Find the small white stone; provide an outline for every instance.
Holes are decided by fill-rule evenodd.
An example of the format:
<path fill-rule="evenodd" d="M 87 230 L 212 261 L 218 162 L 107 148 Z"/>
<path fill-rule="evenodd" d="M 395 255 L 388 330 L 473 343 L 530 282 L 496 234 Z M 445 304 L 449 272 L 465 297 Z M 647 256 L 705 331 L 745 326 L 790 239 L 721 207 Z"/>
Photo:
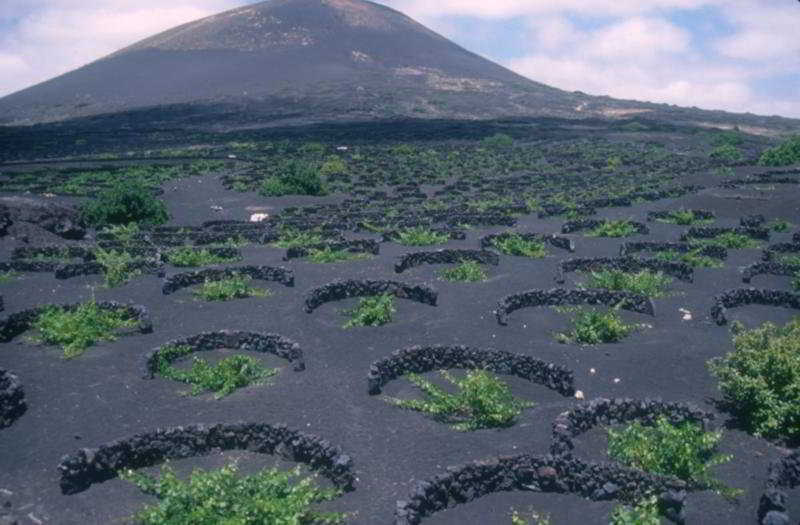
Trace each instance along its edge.
<path fill-rule="evenodd" d="M 212 205 L 211 208 L 214 211 L 218 212 L 223 211 L 223 208 L 220 206 L 216 205 Z"/>
<path fill-rule="evenodd" d="M 580 390 L 576 390 L 574 397 L 579 400 L 585 399 L 584 398 L 584 393 Z"/>
<path fill-rule="evenodd" d="M 260 222 L 269 218 L 269 214 L 265 213 L 253 213 L 255 214 L 251 214 L 249 221 L 252 222 Z"/>
<path fill-rule="evenodd" d="M 693 320 L 692 319 L 692 315 L 689 313 L 687 313 L 682 316 L 682 320 L 687 321 Z"/>
<path fill-rule="evenodd" d="M 617 384 L 622 380 L 619 378 L 614 378 L 613 381 L 616 385 Z"/>
<path fill-rule="evenodd" d="M 594 368 L 590 368 L 589 371 L 589 373 L 593 375 L 594 374 L 596 373 L 596 369 Z"/>

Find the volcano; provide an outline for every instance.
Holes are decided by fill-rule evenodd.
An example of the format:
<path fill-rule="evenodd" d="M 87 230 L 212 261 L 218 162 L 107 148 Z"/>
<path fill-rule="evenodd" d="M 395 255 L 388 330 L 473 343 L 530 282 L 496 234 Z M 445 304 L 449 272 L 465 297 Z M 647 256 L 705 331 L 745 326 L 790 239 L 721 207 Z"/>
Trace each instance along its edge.
<path fill-rule="evenodd" d="M 188 23 L 146 39 L 71 72 L 0 99 L 0 125 L 25 125 L 104 115 L 135 114 L 135 122 L 152 125 L 241 128 L 300 122 L 410 118 L 423 119 L 492 119 L 514 117 L 550 117 L 567 118 L 648 116 L 697 121 L 731 121 L 731 114 L 682 110 L 671 106 L 619 100 L 563 91 L 528 79 L 460 47 L 399 12 L 385 6 L 362 0 L 268 0 Z M 746 125 L 776 127 L 778 123 L 761 120 Z"/>

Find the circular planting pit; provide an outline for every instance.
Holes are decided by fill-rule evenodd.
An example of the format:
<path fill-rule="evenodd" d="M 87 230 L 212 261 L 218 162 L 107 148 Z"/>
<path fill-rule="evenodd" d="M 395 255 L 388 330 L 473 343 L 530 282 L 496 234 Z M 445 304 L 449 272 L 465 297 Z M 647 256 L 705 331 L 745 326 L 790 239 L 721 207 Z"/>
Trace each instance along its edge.
<path fill-rule="evenodd" d="M 211 247 L 203 249 L 212 256 L 224 259 L 235 260 L 241 259 L 242 255 L 241 251 L 234 247 Z M 169 251 L 161 252 L 161 260 L 165 263 L 171 264 Z"/>
<path fill-rule="evenodd" d="M 720 246 L 710 245 L 699 247 L 683 242 L 636 241 L 623 243 L 620 248 L 620 256 L 624 257 L 634 253 L 645 252 L 660 252 L 673 251 L 684 254 L 697 249 L 699 255 L 710 257 L 721 260 L 727 259 L 728 254 L 726 249 Z"/>
<path fill-rule="evenodd" d="M 576 251 L 573 240 L 568 238 L 552 234 L 546 234 L 530 232 L 504 232 L 497 234 L 493 234 L 485 236 L 480 239 L 480 245 L 482 249 L 489 249 L 494 247 L 494 241 L 506 239 L 513 235 L 517 235 L 523 239 L 529 241 L 537 241 L 546 243 L 554 247 L 572 252 Z"/>
<path fill-rule="evenodd" d="M 403 255 L 395 265 L 394 269 L 396 273 L 401 273 L 408 269 L 425 264 L 458 264 L 465 261 L 473 261 L 480 264 L 495 265 L 499 265 L 499 256 L 493 252 L 482 250 L 445 249 L 436 251 L 414 252 Z"/>
<path fill-rule="evenodd" d="M 653 316 L 656 314 L 651 298 L 645 296 L 622 291 L 590 290 L 571 290 L 556 288 L 550 290 L 534 289 L 515 294 L 509 295 L 500 300 L 494 313 L 499 325 L 507 325 L 509 314 L 522 308 L 544 306 L 558 306 L 588 304 L 593 305 L 601 304 L 611 306 L 619 304 L 622 309 Z"/>
<path fill-rule="evenodd" d="M 438 293 L 433 289 L 424 285 L 412 285 L 396 281 L 380 280 L 339 280 L 314 289 L 309 292 L 304 302 L 306 312 L 311 313 L 324 303 L 356 297 L 374 296 L 388 293 L 397 297 L 433 306 L 437 304 Z"/>
<path fill-rule="evenodd" d="M 663 210 L 659 211 L 648 211 L 646 219 L 649 222 L 661 220 L 670 220 L 675 212 L 675 210 Z M 696 209 L 692 210 L 684 210 L 692 213 L 695 218 L 702 221 L 707 221 L 714 220 L 716 217 L 714 213 L 707 210 Z"/>
<path fill-rule="evenodd" d="M 693 227 L 681 235 L 680 240 L 686 242 L 692 239 L 706 239 L 713 238 L 726 233 L 733 233 L 743 235 L 758 240 L 769 240 L 770 236 L 770 231 L 762 228 L 736 227 Z"/>
<path fill-rule="evenodd" d="M 555 280 L 558 284 L 563 284 L 565 280 L 564 273 L 579 271 L 583 272 L 607 269 L 613 269 L 629 273 L 635 273 L 645 270 L 660 272 L 686 282 L 693 282 L 694 269 L 686 263 L 665 261 L 654 259 L 641 259 L 630 257 L 611 258 L 600 257 L 596 258 L 579 258 L 569 259 L 561 262 Z"/>
<path fill-rule="evenodd" d="M 114 478 L 120 470 L 148 467 L 170 459 L 204 456 L 220 450 L 243 450 L 263 454 L 275 454 L 292 461 L 305 463 L 328 479 L 340 490 L 352 491 L 356 480 L 351 457 L 345 454 L 325 440 L 313 435 L 290 429 L 281 424 L 251 423 L 240 422 L 207 426 L 200 424 L 161 429 L 110 442 L 97 448 L 83 448 L 73 455 L 63 457 L 58 467 L 62 494 L 74 494 L 86 490 L 93 484 Z"/>
<path fill-rule="evenodd" d="M 449 467 L 445 473 L 424 481 L 417 481 L 407 500 L 397 502 L 395 512 L 395 525 L 416 525 L 435 513 L 497 492 L 514 490 L 574 494 L 592 500 L 619 500 L 632 504 L 651 494 L 661 494 L 661 503 L 666 508 L 666 515 L 678 516 L 682 509 L 684 496 L 684 483 L 673 478 L 654 475 L 611 463 L 585 462 L 570 456 L 520 454 L 516 456 L 507 456 L 474 462 L 458 467 Z"/>
<path fill-rule="evenodd" d="M 738 307 L 752 304 L 790 308 L 800 310 L 800 293 L 794 293 L 781 290 L 758 289 L 752 288 L 742 288 L 729 290 L 715 296 L 713 305 L 710 315 L 718 325 L 723 325 L 727 324 L 726 312 L 728 308 Z"/>
<path fill-rule="evenodd" d="M 573 372 L 565 367 L 546 362 L 529 356 L 494 350 L 483 350 L 461 345 L 436 345 L 434 346 L 413 346 L 394 351 L 390 356 L 373 363 L 367 375 L 368 391 L 370 395 L 380 394 L 384 385 L 391 381 L 409 373 L 423 373 L 435 370 L 448 369 L 483 369 L 499 374 L 513 375 L 547 387 L 565 396 L 571 396 L 575 393 Z"/>
<path fill-rule="evenodd" d="M 9 426 L 25 412 L 27 408 L 24 391 L 21 383 L 16 375 L 7 370 L 0 368 L 0 429 Z"/>
<path fill-rule="evenodd" d="M 322 243 L 310 246 L 288 248 L 283 258 L 285 260 L 307 257 L 312 251 L 317 250 L 329 249 L 335 251 L 346 251 L 349 253 L 379 255 L 380 251 L 380 244 L 374 240 L 366 239 L 358 239 L 339 242 Z"/>
<path fill-rule="evenodd" d="M 758 511 L 758 522 L 762 525 L 789 524 L 790 520 L 787 507 L 789 496 L 786 491 L 800 486 L 800 451 L 796 450 L 789 455 L 770 464 L 766 485 L 767 487 L 760 499 Z"/>
<path fill-rule="evenodd" d="M 294 364 L 294 370 L 299 372 L 305 370 L 304 356 L 299 344 L 288 338 L 272 333 L 259 333 L 253 332 L 220 330 L 222 331 L 206 332 L 191 336 L 172 340 L 166 343 L 161 347 L 150 352 L 145 357 L 145 379 L 153 379 L 157 373 L 158 352 L 165 346 L 190 346 L 192 353 L 212 351 L 222 348 L 273 354 Z"/>
<path fill-rule="evenodd" d="M 82 303 L 54 305 L 45 305 L 21 311 L 10 315 L 4 319 L 0 320 L 0 342 L 9 342 L 17 336 L 30 329 L 37 318 L 48 306 L 54 306 L 67 311 L 75 311 Z M 146 308 L 140 305 L 118 303 L 114 301 L 96 301 L 98 308 L 124 312 L 137 321 L 136 327 L 116 332 L 120 335 L 130 335 L 138 333 L 145 334 L 153 332 L 153 326 Z"/>
<path fill-rule="evenodd" d="M 775 260 L 778 254 L 795 254 L 800 253 L 800 242 L 794 242 L 792 243 L 779 243 L 770 245 L 762 252 L 762 259 L 767 262 Z"/>
<path fill-rule="evenodd" d="M 712 413 L 705 412 L 690 404 L 677 402 L 665 402 L 658 399 L 637 400 L 628 398 L 598 398 L 579 405 L 559 415 L 553 423 L 553 434 L 550 453 L 554 455 L 571 455 L 574 448 L 573 438 L 599 425 L 619 424 L 636 420 L 646 424 L 654 422 L 659 416 L 666 416 L 672 424 L 688 421 L 700 423 L 705 429 L 715 417 Z"/>
<path fill-rule="evenodd" d="M 288 287 L 294 287 L 294 271 L 283 267 L 259 266 L 239 266 L 241 267 L 217 268 L 212 268 L 183 273 L 179 273 L 166 278 L 162 286 L 162 294 L 168 295 L 184 288 L 203 283 L 207 280 L 219 280 L 237 275 L 245 275 L 257 280 L 278 282 Z"/>
<path fill-rule="evenodd" d="M 464 231 L 451 228 L 425 228 L 430 232 L 442 234 L 446 234 L 450 240 L 462 240 L 466 239 L 466 235 Z M 382 242 L 399 242 L 400 236 L 403 230 L 392 230 L 382 233 Z"/>
<path fill-rule="evenodd" d="M 562 234 L 567 234 L 587 230 L 591 230 L 605 225 L 608 221 L 604 220 L 590 219 L 580 219 L 566 222 L 561 229 Z M 646 235 L 650 233 L 649 229 L 645 224 L 634 221 L 625 221 L 634 228 L 635 234 Z"/>
<path fill-rule="evenodd" d="M 742 276 L 742 281 L 745 283 L 750 283 L 753 277 L 760 275 L 793 276 L 796 274 L 800 273 L 800 265 L 785 264 L 777 262 L 764 262 L 760 263 L 756 263 L 746 267 L 743 271 Z"/>
<path fill-rule="evenodd" d="M 60 265 L 55 269 L 54 274 L 55 278 L 60 279 L 67 279 L 80 276 L 104 274 L 106 270 L 105 266 L 97 262 L 85 262 L 87 263 L 68 264 Z M 125 272 L 138 272 L 163 276 L 164 274 L 163 266 L 157 262 L 153 261 L 134 261 L 125 265 Z"/>

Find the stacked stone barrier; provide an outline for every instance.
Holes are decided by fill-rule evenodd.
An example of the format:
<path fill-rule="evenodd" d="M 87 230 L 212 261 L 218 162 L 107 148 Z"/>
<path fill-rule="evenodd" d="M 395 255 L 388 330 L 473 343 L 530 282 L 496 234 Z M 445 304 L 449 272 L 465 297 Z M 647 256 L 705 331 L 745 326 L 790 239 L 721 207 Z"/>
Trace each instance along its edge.
<path fill-rule="evenodd" d="M 774 261 L 778 254 L 790 254 L 795 253 L 800 254 L 800 242 L 794 242 L 790 243 L 778 243 L 769 245 L 762 253 L 762 260 L 767 262 Z"/>
<path fill-rule="evenodd" d="M 273 354 L 294 364 L 294 370 L 299 372 L 305 370 L 305 364 L 303 352 L 298 343 L 290 339 L 274 333 L 258 333 L 254 332 L 221 330 L 222 331 L 205 332 L 192 336 L 175 339 L 148 353 L 144 359 L 145 379 L 153 379 L 158 371 L 158 364 L 163 358 L 159 354 L 162 348 L 169 346 L 189 346 L 193 352 L 205 352 L 223 348 Z"/>
<path fill-rule="evenodd" d="M 650 270 L 668 275 L 687 282 L 693 282 L 694 269 L 685 263 L 679 262 L 664 261 L 656 259 L 642 259 L 631 257 L 622 257 L 616 258 L 598 257 L 596 258 L 573 258 L 561 262 L 555 279 L 556 283 L 563 284 L 565 280 L 564 274 L 577 271 L 586 272 L 599 271 L 605 269 L 613 269 L 628 273 L 634 273 L 646 270 Z"/>
<path fill-rule="evenodd" d="M 800 293 L 796 293 L 780 290 L 759 289 L 751 288 L 741 288 L 726 291 L 714 297 L 714 303 L 710 314 L 713 320 L 719 325 L 724 325 L 728 322 L 726 317 L 727 309 L 737 307 L 753 304 L 772 306 L 796 309 L 800 309 Z"/>
<path fill-rule="evenodd" d="M 389 357 L 373 362 L 367 375 L 368 394 L 373 395 L 380 394 L 383 387 L 390 381 L 410 373 L 425 373 L 433 370 L 450 369 L 484 369 L 499 374 L 513 375 L 547 387 L 565 396 L 571 396 L 575 393 L 574 382 L 574 373 L 566 367 L 543 361 L 529 356 L 491 349 L 483 350 L 461 345 L 436 345 L 432 346 L 413 346 L 394 351 Z"/>
<path fill-rule="evenodd" d="M 382 280 L 339 280 L 314 289 L 308 293 L 304 302 L 305 311 L 310 314 L 318 307 L 325 303 L 355 297 L 373 296 L 388 293 L 396 297 L 410 300 L 436 307 L 438 294 L 434 289 L 424 285 L 412 285 L 396 281 Z"/>
<path fill-rule="evenodd" d="M 74 311 L 83 303 L 72 303 L 74 304 L 50 305 L 40 306 L 14 313 L 4 319 L 0 320 L 0 342 L 9 342 L 15 337 L 30 329 L 32 325 L 43 311 L 51 305 L 67 311 Z M 114 301 L 96 301 L 98 308 L 123 312 L 136 321 L 136 326 L 125 330 L 118 331 L 118 335 L 129 335 L 137 333 L 145 334 L 153 332 L 153 326 L 146 308 L 140 305 L 119 303 Z"/>
<path fill-rule="evenodd" d="M 70 495 L 84 491 L 94 484 L 116 477 L 118 472 L 125 469 L 136 469 L 155 465 L 165 460 L 204 456 L 223 450 L 243 450 L 263 454 L 276 454 L 288 460 L 307 464 L 327 478 L 338 488 L 345 491 L 354 490 L 355 476 L 352 459 L 327 441 L 311 434 L 293 430 L 282 424 L 271 425 L 266 423 L 241 422 L 237 423 L 223 423 L 207 426 L 202 424 L 172 427 L 139 434 L 102 445 L 97 448 L 82 448 L 72 455 L 64 456 L 58 466 L 62 494 Z"/>
<path fill-rule="evenodd" d="M 740 226 L 747 228 L 760 228 L 765 224 L 766 220 L 763 214 L 754 214 L 750 215 L 744 216 L 740 218 Z"/>
<path fill-rule="evenodd" d="M 759 524 L 764 525 L 789 524 L 790 520 L 787 507 L 789 496 L 786 492 L 800 485 L 800 450 L 796 450 L 787 456 L 770 464 L 767 477 L 766 488 L 760 499 L 757 515 Z"/>
<path fill-rule="evenodd" d="M 596 209 L 590 206 L 584 205 L 579 205 L 575 207 L 570 207 L 560 204 L 544 204 L 541 210 L 537 212 L 538 218 L 546 218 L 563 215 L 569 212 L 573 211 L 579 215 L 583 216 L 596 215 Z"/>
<path fill-rule="evenodd" d="M 570 252 L 575 252 L 575 246 L 573 240 L 569 238 L 552 234 L 546 234 L 530 232 L 504 232 L 496 234 L 492 234 L 485 236 L 480 239 L 480 245 L 482 249 L 493 249 L 495 241 L 506 239 L 512 235 L 518 235 L 525 240 L 543 242 L 557 248 L 566 250 Z"/>
<path fill-rule="evenodd" d="M 38 257 L 60 257 L 72 259 L 80 259 L 86 262 L 94 261 L 96 257 L 94 253 L 89 249 L 79 246 L 52 246 L 30 247 L 19 247 L 13 250 L 11 257 L 12 260 L 34 260 Z"/>
<path fill-rule="evenodd" d="M 760 275 L 792 276 L 800 274 L 800 265 L 793 265 L 770 261 L 768 262 L 755 263 L 744 268 L 742 275 L 742 281 L 745 283 L 750 283 L 753 277 Z"/>
<path fill-rule="evenodd" d="M 595 305 L 600 304 L 611 306 L 619 305 L 623 309 L 653 316 L 655 315 L 655 309 L 651 299 L 647 296 L 621 291 L 593 290 L 570 290 L 558 288 L 548 290 L 534 289 L 519 293 L 506 296 L 500 300 L 494 313 L 499 325 L 508 325 L 508 316 L 514 311 L 528 307 L 576 305 L 583 304 Z"/>
<path fill-rule="evenodd" d="M 447 472 L 422 481 L 417 481 L 406 500 L 397 501 L 394 525 L 418 525 L 423 519 L 436 513 L 496 492 L 517 490 L 550 493 L 572 494 L 591 500 L 599 501 L 617 499 L 632 505 L 652 494 L 661 494 L 660 505 L 668 516 L 680 515 L 685 497 L 685 483 L 675 478 L 650 474 L 636 469 L 623 467 L 613 463 L 587 462 L 568 456 L 522 454 L 515 456 L 505 456 L 474 462 L 458 467 L 448 467 Z"/>
<path fill-rule="evenodd" d="M 408 269 L 425 264 L 458 264 L 465 261 L 473 261 L 483 265 L 499 265 L 499 256 L 493 252 L 482 250 L 444 249 L 445 250 L 418 252 L 414 252 L 403 255 L 398 262 L 395 263 L 394 270 L 397 273 L 401 273 Z"/>
<path fill-rule="evenodd" d="M 277 282 L 288 287 L 294 287 L 294 271 L 283 267 L 259 266 L 237 266 L 239 267 L 211 268 L 176 274 L 166 278 L 162 286 L 162 294 L 168 295 L 184 288 L 203 283 L 207 280 L 213 281 L 240 275 L 245 275 L 257 280 Z"/>
<path fill-rule="evenodd" d="M 563 234 L 569 234 L 579 231 L 595 229 L 607 223 L 607 220 L 587 219 L 577 220 L 569 221 L 562 225 L 561 232 Z M 634 227 L 636 234 L 645 235 L 650 233 L 649 229 L 645 224 L 634 221 L 626 221 Z"/>
<path fill-rule="evenodd" d="M 23 415 L 27 408 L 24 390 L 22 384 L 17 376 L 6 369 L 0 368 L 0 429 L 9 426 L 21 416 Z"/>

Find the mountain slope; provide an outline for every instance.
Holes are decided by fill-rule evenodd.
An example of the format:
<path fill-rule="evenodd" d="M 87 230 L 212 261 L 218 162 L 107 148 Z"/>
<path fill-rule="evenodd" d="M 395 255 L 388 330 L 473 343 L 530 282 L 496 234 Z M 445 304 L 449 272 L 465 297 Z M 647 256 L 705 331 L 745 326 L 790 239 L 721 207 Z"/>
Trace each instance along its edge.
<path fill-rule="evenodd" d="M 354 120 L 406 117 L 418 118 L 479 119 L 544 116 L 570 118 L 675 114 L 668 106 L 618 100 L 559 90 L 524 78 L 453 43 L 393 9 L 363 0 L 269 0 L 185 24 L 144 40 L 76 70 L 0 99 L 0 124 L 19 125 L 68 120 L 95 115 L 134 113 L 137 124 L 209 126 L 215 121 L 228 129 L 297 121 Z M 715 120 L 713 112 L 694 118 Z M 151 111 L 168 106 L 170 111 Z"/>

